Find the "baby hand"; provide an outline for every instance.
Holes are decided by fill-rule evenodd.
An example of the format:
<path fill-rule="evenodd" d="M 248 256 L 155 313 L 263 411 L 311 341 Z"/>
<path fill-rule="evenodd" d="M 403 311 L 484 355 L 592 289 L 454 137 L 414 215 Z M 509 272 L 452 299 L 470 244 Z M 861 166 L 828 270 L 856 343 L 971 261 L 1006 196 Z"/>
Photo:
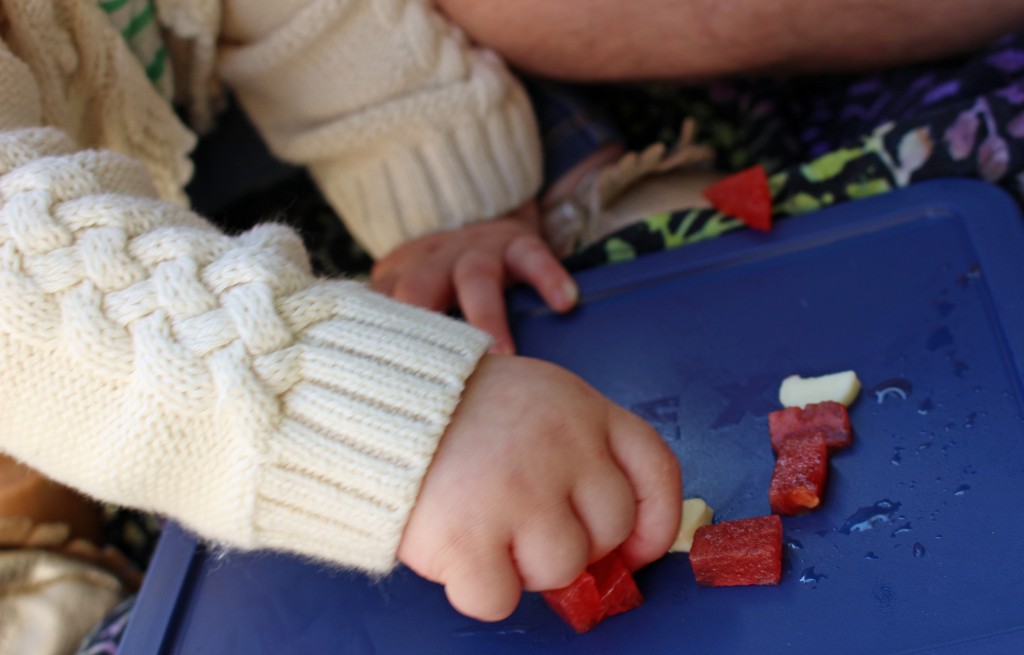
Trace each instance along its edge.
<path fill-rule="evenodd" d="M 461 613 L 483 620 L 501 620 L 516 608 L 522 589 L 537 591 L 567 586 L 590 563 L 619 546 L 628 564 L 635 569 L 662 556 L 673 542 L 681 516 L 682 483 L 678 462 L 656 431 L 635 415 L 615 405 L 573 374 L 552 364 L 528 358 L 486 356 L 472 377 L 430 466 L 397 552 L 400 560 L 423 577 L 444 585 L 451 604 Z"/>
<path fill-rule="evenodd" d="M 508 217 L 472 224 L 459 229 L 430 234 L 400 246 L 378 261 L 371 272 L 371 287 L 398 300 L 437 311 L 443 311 L 458 306 L 469 323 L 491 334 L 494 339 L 493 353 L 513 353 L 514 346 L 507 319 L 503 291 L 512 281 L 532 285 L 553 310 L 563 312 L 573 308 L 578 294 L 575 283 L 539 235 L 539 219 L 535 202 L 531 201 Z"/>

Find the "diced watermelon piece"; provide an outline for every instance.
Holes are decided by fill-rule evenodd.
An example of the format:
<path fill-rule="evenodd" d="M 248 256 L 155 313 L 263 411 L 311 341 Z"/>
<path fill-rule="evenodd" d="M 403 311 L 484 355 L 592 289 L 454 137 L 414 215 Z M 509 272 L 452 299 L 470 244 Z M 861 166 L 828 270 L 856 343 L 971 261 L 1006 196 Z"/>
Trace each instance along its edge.
<path fill-rule="evenodd" d="M 618 551 L 613 551 L 608 555 L 592 564 L 575 580 L 565 588 L 542 592 L 542 596 L 551 608 L 567 623 L 580 633 L 587 632 L 607 616 L 619 614 L 642 604 L 643 599 L 632 575 Z"/>
<path fill-rule="evenodd" d="M 819 432 L 806 434 L 792 435 L 784 440 L 777 458 L 769 490 L 769 503 L 772 511 L 777 514 L 794 515 L 817 507 L 821 501 L 827 476 L 828 462 L 828 454 L 825 436 Z"/>
<path fill-rule="evenodd" d="M 782 526 L 780 516 L 770 515 L 702 526 L 697 529 L 689 556 L 696 580 L 701 586 L 776 585 L 781 578 L 782 560 Z"/>
<path fill-rule="evenodd" d="M 621 613 L 638 606 L 643 603 L 643 598 L 636 584 L 633 576 L 618 551 L 612 551 L 609 555 L 589 566 L 588 570 L 595 579 L 606 615 L 610 616 Z"/>
<path fill-rule="evenodd" d="M 791 436 L 819 432 L 824 434 L 826 445 L 830 450 L 834 450 L 847 447 L 852 443 L 852 427 L 846 406 L 833 400 L 811 404 L 804 407 L 791 407 L 771 412 L 768 417 L 771 442 L 774 451 L 779 452 L 781 444 Z"/>
<path fill-rule="evenodd" d="M 546 591 L 542 592 L 542 596 L 550 607 L 557 613 L 559 617 L 579 633 L 585 633 L 598 624 L 605 616 L 604 609 L 594 576 L 586 571 L 569 585 L 560 589 Z"/>
<path fill-rule="evenodd" d="M 760 164 L 721 179 L 703 190 L 703 194 L 717 210 L 725 214 L 738 218 L 751 227 L 763 231 L 769 231 L 772 226 L 772 203 L 770 187 L 765 169 Z"/>

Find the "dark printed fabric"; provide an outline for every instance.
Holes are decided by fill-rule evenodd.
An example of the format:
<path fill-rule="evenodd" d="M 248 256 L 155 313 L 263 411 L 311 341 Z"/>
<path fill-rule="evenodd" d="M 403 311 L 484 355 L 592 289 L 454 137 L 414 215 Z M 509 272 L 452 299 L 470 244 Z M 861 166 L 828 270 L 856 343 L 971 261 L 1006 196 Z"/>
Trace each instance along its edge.
<path fill-rule="evenodd" d="M 646 103 L 634 88 L 625 93 L 592 93 L 591 99 L 606 105 L 631 146 L 653 138 L 672 140 L 672 127 L 689 114 L 699 119 L 702 128 L 698 139 L 716 147 L 719 167 L 732 172 L 760 162 L 769 172 L 776 220 L 848 201 L 867 197 L 918 182 L 943 177 L 972 177 L 1000 185 L 1024 203 L 1024 32 L 1008 35 L 976 55 L 925 65 L 893 69 L 876 74 L 790 81 L 752 80 L 721 83 L 702 89 L 647 89 Z M 742 227 L 741 222 L 711 210 L 682 209 L 649 217 L 570 257 L 566 265 L 575 270 L 632 259 L 642 254 L 693 243 Z"/>
<path fill-rule="evenodd" d="M 587 102 L 581 93 L 569 86 L 526 77 L 523 82 L 531 100 L 540 134 L 543 157 L 543 185 L 540 194 L 589 155 L 609 143 L 621 142 L 623 138 L 596 104 Z"/>
<path fill-rule="evenodd" d="M 130 596 L 114 607 L 100 623 L 95 626 L 83 640 L 75 655 L 116 655 L 118 648 L 131 615 L 131 611 L 134 606 L 136 596 Z"/>

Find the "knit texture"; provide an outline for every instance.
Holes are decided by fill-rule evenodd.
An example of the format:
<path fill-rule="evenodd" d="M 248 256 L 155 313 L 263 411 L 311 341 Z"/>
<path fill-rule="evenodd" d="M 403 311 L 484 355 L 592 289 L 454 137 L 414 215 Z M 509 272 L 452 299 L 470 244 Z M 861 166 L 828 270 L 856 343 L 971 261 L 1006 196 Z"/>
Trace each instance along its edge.
<path fill-rule="evenodd" d="M 211 540 L 242 548 L 277 548 L 378 573 L 391 569 L 400 536 L 426 470 L 468 377 L 489 343 L 486 336 L 465 324 L 388 300 L 353 282 L 314 279 L 299 238 L 286 227 L 268 224 L 236 237 L 226 236 L 188 209 L 159 200 L 147 168 L 116 152 L 83 149 L 62 130 L 43 126 L 43 105 L 32 69 L 5 49 L 0 53 L 0 254 L 0 446 L 19 460 L 96 498 L 169 515 Z"/>
<path fill-rule="evenodd" d="M 504 214 L 536 193 L 541 181 L 540 145 L 532 108 L 525 92 L 494 54 L 468 45 L 462 33 L 441 17 L 427 0 L 372 0 L 357 3 L 334 0 L 283 0 L 272 3 L 227 2 L 219 71 L 278 157 L 306 166 L 356 239 L 374 256 L 381 256 L 408 239 Z"/>
<path fill-rule="evenodd" d="M 41 120 L 46 124 L 60 126 L 81 146 L 113 150 L 136 158 L 144 166 L 159 197 L 182 204 L 188 203 L 183 189 L 194 169 L 188 155 L 195 144 L 195 137 L 177 118 L 172 107 L 150 82 L 142 65 L 110 18 L 93 0 L 0 0 L 0 16 L 4 23 L 4 39 L 8 47 L 31 70 L 40 104 Z M 23 98 L 5 98 L 6 103 L 17 105 Z"/>
<path fill-rule="evenodd" d="M 98 0 L 98 5 L 108 16 L 111 22 L 118 30 L 131 50 L 142 65 L 147 77 L 162 96 L 170 100 L 174 94 L 174 87 L 171 67 L 168 60 L 168 54 L 158 22 L 155 0 Z"/>

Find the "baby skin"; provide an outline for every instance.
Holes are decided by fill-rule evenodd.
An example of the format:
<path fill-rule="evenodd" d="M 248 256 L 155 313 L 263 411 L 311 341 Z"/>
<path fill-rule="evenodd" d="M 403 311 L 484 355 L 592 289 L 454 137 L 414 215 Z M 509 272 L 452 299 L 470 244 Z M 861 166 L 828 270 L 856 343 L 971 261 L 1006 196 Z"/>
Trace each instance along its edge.
<path fill-rule="evenodd" d="M 425 578 L 442 584 L 453 607 L 467 616 L 488 621 L 504 619 L 516 608 L 523 590 L 537 591 L 567 586 L 592 562 L 618 547 L 633 570 L 664 556 L 676 536 L 681 515 L 682 483 L 679 463 L 657 432 L 638 417 L 611 402 L 575 375 L 555 365 L 529 358 L 487 355 L 469 380 L 464 395 L 440 443 L 399 546 L 398 559 Z"/>

